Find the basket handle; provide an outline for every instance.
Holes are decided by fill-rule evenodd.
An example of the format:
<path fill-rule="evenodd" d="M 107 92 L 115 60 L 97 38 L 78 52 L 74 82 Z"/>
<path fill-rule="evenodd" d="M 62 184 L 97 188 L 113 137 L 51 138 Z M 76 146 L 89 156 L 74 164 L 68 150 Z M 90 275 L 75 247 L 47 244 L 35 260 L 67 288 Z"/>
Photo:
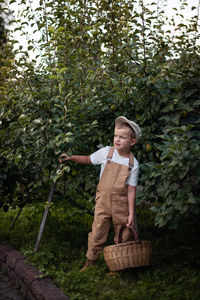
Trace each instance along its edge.
<path fill-rule="evenodd" d="M 137 232 L 134 226 L 132 224 L 130 228 L 129 228 L 132 232 L 134 237 L 134 241 L 139 244 L 140 243 L 141 243 L 139 239 L 138 233 Z M 124 228 L 128 227 L 125 225 L 123 225 L 120 229 L 119 234 L 118 243 L 122 243 L 122 235 Z"/>

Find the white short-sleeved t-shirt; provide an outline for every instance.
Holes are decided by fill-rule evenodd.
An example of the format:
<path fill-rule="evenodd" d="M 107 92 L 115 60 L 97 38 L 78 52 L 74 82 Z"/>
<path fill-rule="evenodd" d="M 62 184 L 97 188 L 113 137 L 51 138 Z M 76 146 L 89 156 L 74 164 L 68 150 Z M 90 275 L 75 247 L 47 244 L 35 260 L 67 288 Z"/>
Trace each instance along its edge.
<path fill-rule="evenodd" d="M 92 164 L 97 165 L 101 165 L 100 176 L 100 178 L 102 174 L 106 163 L 107 161 L 107 157 L 109 152 L 110 146 L 106 146 L 91 154 L 90 157 Z M 133 186 L 137 186 L 138 181 L 139 169 L 139 164 L 135 157 L 134 158 L 134 165 L 132 168 L 130 175 L 127 180 L 127 184 Z M 111 161 L 124 165 L 129 166 L 129 158 L 126 158 L 119 155 L 116 149 L 115 149 L 113 153 L 113 157 L 112 157 Z"/>

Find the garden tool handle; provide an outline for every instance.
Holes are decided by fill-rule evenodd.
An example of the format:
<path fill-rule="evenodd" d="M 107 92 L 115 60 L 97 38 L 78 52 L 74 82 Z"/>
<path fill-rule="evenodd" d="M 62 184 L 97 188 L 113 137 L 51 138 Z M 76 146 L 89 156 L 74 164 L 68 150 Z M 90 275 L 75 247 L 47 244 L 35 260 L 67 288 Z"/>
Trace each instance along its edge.
<path fill-rule="evenodd" d="M 138 234 L 134 226 L 132 224 L 130 228 L 129 227 L 127 228 L 131 229 L 132 232 L 134 237 L 134 241 L 137 243 L 141 243 L 139 239 Z M 122 243 L 122 235 L 124 228 L 128 227 L 125 225 L 123 225 L 120 230 L 119 233 L 118 243 Z"/>

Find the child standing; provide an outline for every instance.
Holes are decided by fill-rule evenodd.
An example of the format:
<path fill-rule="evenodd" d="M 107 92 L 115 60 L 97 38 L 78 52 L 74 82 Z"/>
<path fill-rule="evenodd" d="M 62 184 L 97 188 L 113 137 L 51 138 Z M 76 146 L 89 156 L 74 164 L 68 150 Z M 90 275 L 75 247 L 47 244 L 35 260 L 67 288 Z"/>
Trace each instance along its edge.
<path fill-rule="evenodd" d="M 115 121 L 114 140 L 113 147 L 107 146 L 97 151 L 89 156 L 85 156 L 75 155 L 69 156 L 65 153 L 61 154 L 59 161 L 62 163 L 67 160 L 85 164 L 101 165 L 100 178 L 96 193 L 94 221 L 92 226 L 92 230 L 88 236 L 88 243 L 87 260 L 81 271 L 86 270 L 89 266 L 97 264 L 96 263 L 103 245 L 106 242 L 110 226 L 111 219 L 113 223 L 115 232 L 114 242 L 118 242 L 118 237 L 120 229 L 125 223 L 127 227 L 123 232 L 122 242 L 126 242 L 132 239 L 132 235 L 129 228 L 133 225 L 137 228 L 135 210 L 135 205 L 136 187 L 138 179 L 139 165 L 137 161 L 134 157 L 130 149 L 141 137 L 141 129 L 135 122 L 128 120 L 125 116 L 120 116 Z"/>

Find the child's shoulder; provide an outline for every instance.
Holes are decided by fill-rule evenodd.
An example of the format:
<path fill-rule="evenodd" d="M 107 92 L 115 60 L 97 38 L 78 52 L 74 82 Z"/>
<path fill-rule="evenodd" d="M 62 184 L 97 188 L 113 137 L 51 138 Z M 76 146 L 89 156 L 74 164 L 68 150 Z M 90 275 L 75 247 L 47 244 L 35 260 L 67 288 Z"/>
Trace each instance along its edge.
<path fill-rule="evenodd" d="M 98 150 L 102 150 L 100 151 L 103 152 L 107 154 L 109 151 L 111 147 L 111 146 L 106 145 L 108 146 L 103 146 Z"/>
<path fill-rule="evenodd" d="M 135 168 L 139 167 L 139 162 L 138 161 L 135 157 L 134 155 L 134 164 Z"/>

